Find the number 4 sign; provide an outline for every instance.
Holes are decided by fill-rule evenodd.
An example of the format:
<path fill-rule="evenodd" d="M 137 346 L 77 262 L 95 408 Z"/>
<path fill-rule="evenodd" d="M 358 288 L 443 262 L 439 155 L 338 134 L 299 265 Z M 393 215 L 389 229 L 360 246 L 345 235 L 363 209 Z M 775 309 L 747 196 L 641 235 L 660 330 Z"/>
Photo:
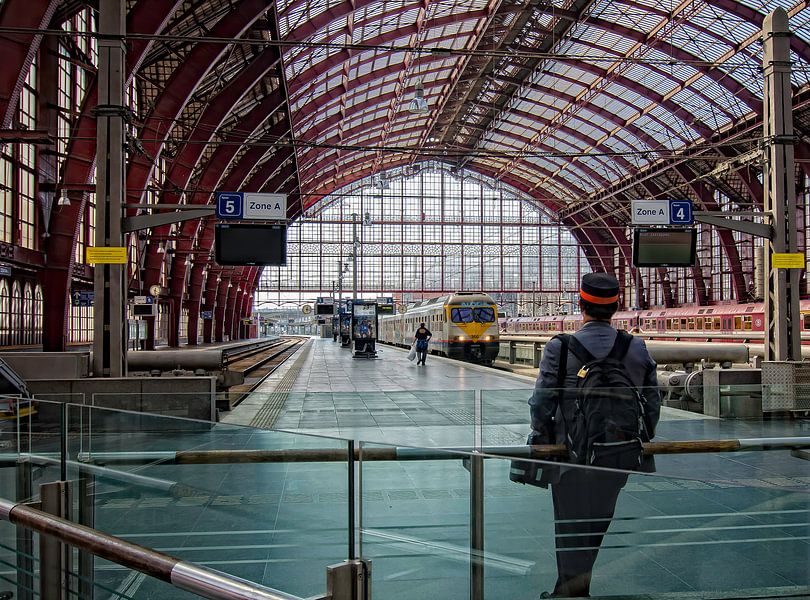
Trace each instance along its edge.
<path fill-rule="evenodd" d="M 672 200 L 670 203 L 670 224 L 675 225 L 688 225 L 693 223 L 692 205 L 691 201 L 676 201 Z"/>
<path fill-rule="evenodd" d="M 243 216 L 243 197 L 242 193 L 221 193 L 217 193 L 216 214 L 219 219 L 241 219 Z"/>

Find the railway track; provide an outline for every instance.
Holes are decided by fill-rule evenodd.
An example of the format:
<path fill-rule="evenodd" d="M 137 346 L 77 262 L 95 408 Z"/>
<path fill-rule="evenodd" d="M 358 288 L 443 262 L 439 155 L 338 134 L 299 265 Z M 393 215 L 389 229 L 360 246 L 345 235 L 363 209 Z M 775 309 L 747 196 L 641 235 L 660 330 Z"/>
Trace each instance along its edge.
<path fill-rule="evenodd" d="M 257 347 L 240 348 L 225 357 L 226 368 L 230 371 L 240 373 L 244 376 L 244 382 L 218 394 L 217 401 L 217 408 L 221 410 L 230 410 L 238 404 L 291 356 L 296 353 L 306 341 L 300 338 L 282 338 L 269 345 L 265 344 Z"/>

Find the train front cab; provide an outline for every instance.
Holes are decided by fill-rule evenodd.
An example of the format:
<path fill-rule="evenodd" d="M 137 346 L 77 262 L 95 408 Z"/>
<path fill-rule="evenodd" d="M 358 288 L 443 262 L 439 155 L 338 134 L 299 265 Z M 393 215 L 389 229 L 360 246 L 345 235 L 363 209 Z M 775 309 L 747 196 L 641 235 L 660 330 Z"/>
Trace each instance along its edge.
<path fill-rule="evenodd" d="M 499 351 L 499 342 L 497 312 L 495 304 L 483 306 L 446 306 L 447 336 L 446 355 L 450 358 L 486 364 L 492 364 L 498 355 Z"/>

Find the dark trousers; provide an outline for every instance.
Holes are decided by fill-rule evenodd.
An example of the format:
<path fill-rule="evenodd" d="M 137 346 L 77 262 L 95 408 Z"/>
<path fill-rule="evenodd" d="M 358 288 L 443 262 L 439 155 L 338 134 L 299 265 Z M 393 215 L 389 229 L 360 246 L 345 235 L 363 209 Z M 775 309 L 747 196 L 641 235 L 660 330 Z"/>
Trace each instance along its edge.
<path fill-rule="evenodd" d="M 427 350 L 417 350 L 416 354 L 417 356 L 417 362 L 421 362 L 424 364 L 427 354 Z"/>
<path fill-rule="evenodd" d="M 562 474 L 559 483 L 552 483 L 552 496 L 555 520 L 555 536 L 558 579 L 554 589 L 554 595 L 566 597 L 588 597 L 592 571 L 601 544 L 613 516 L 618 495 L 627 480 L 627 475 L 587 469 L 571 469 Z"/>

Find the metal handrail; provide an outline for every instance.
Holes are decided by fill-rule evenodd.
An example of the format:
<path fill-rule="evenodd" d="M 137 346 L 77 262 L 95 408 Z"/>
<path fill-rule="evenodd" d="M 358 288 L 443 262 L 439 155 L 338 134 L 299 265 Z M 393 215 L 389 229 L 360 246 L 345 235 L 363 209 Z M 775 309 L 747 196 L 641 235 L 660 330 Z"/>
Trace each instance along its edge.
<path fill-rule="evenodd" d="M 89 552 L 97 556 L 168 583 L 180 589 L 214 600 L 303 600 L 298 597 L 164 554 L 47 513 L 23 504 L 0 498 L 0 519 L 55 538 L 64 543 Z"/>
<path fill-rule="evenodd" d="M 105 452 L 79 453 L 78 458 L 81 463 L 112 464 L 146 464 L 157 462 L 164 464 L 228 464 L 251 463 L 322 462 L 336 462 L 347 461 L 349 455 L 345 449 L 328 448 L 324 449 L 169 451 L 123 452 Z M 378 447 L 354 448 L 354 459 L 365 461 L 447 460 L 465 458 L 472 454 L 481 455 L 485 458 L 531 458 L 538 459 L 569 456 L 564 443 L 555 445 L 468 447 L 423 448 L 403 447 Z M 802 437 L 782 437 L 646 442 L 642 444 L 644 454 L 652 455 L 810 449 L 810 436 Z M 0 455 L 0 461 L 16 459 L 16 454 Z"/>

